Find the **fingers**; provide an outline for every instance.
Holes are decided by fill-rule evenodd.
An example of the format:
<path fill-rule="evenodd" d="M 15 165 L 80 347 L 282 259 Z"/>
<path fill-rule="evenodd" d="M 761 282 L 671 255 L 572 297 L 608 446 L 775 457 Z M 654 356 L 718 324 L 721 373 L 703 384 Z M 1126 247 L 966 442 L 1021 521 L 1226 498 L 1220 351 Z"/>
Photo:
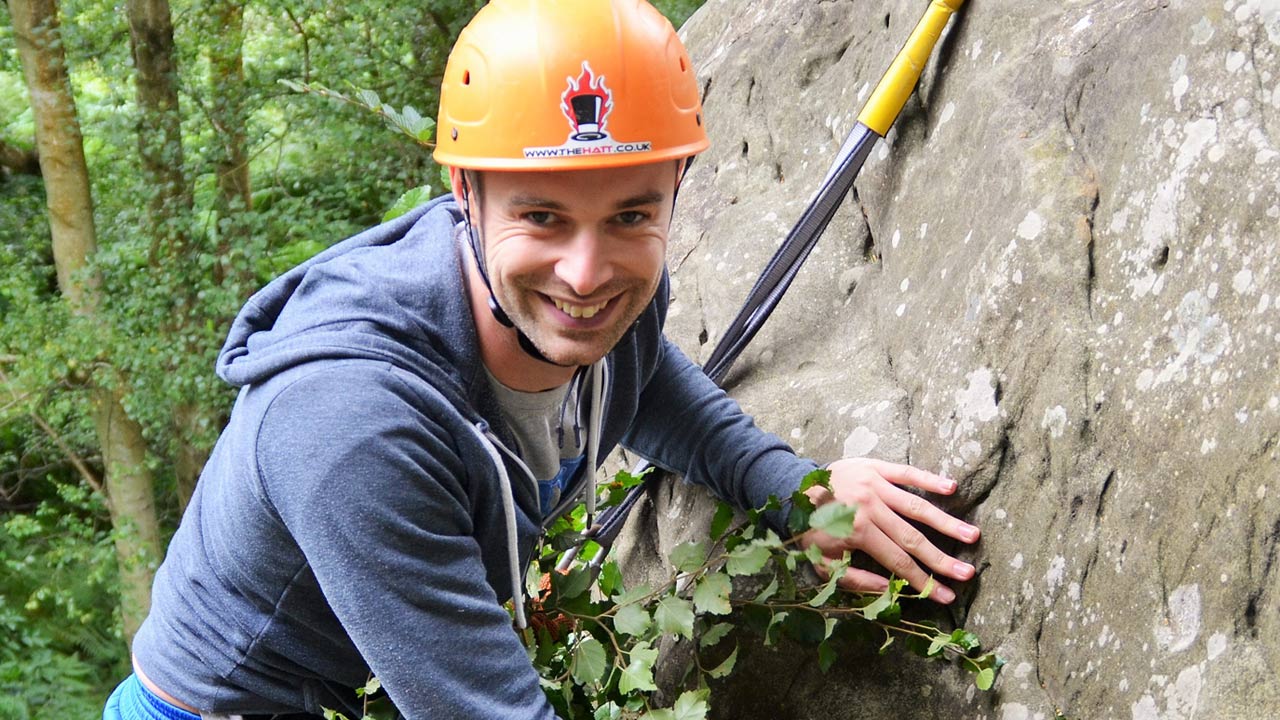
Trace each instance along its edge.
<path fill-rule="evenodd" d="M 956 481 L 921 469 L 913 466 L 872 459 L 867 459 L 862 461 L 888 481 L 897 485 L 905 485 L 936 494 L 949 495 L 955 492 L 957 485 Z"/>
<path fill-rule="evenodd" d="M 887 506 L 900 515 L 925 524 L 952 538 L 968 543 L 975 543 L 980 538 L 980 529 L 952 516 L 934 505 L 924 498 L 896 487 L 890 487 L 885 490 L 882 498 Z"/>

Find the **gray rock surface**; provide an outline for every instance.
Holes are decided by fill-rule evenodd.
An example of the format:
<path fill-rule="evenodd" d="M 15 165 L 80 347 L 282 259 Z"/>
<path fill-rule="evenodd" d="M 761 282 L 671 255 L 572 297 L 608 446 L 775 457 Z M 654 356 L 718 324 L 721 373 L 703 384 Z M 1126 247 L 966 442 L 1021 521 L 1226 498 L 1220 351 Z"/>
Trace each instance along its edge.
<path fill-rule="evenodd" d="M 715 690 L 715 715 L 724 718 L 967 718 L 1051 720 L 1055 717 L 1172 720 L 1280 717 L 1280 369 L 1280 3 L 1275 0 L 972 0 L 951 24 L 903 116 L 875 154 L 789 295 L 736 367 L 730 390 L 762 425 L 817 460 L 864 454 L 941 471 L 960 480 L 961 491 L 945 505 L 985 529 L 981 545 L 966 554 L 981 570 L 946 616 L 964 624 L 1011 661 L 993 693 L 973 692 L 968 674 L 896 653 L 847 655 L 824 677 L 805 649 L 746 647 L 737 672 Z M 675 298 L 668 331 L 693 358 L 704 358 L 821 177 L 875 81 L 923 11 L 921 0 L 711 0 L 682 30 L 700 74 L 713 144 L 688 177 L 671 249 Z M 655 558 L 686 538 L 704 533 L 712 505 L 703 494 L 680 484 L 660 489 L 633 517 L 622 553 L 633 576 L 653 571 Z"/>

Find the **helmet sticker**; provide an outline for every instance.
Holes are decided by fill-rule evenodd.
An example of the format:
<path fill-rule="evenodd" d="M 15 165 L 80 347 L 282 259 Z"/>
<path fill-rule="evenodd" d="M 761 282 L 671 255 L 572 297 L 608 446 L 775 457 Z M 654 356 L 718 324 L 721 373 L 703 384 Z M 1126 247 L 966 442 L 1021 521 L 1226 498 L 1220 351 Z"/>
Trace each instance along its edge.
<path fill-rule="evenodd" d="M 582 71 L 577 78 L 566 77 L 567 87 L 561 96 L 560 109 L 569 124 L 570 132 L 564 144 L 558 146 L 540 147 L 527 147 L 523 150 L 525 158 L 547 158 L 589 155 L 645 152 L 651 150 L 651 142 L 616 142 L 607 131 L 608 118 L 614 107 L 612 92 L 605 83 L 605 75 L 595 75 L 587 61 L 582 61 Z"/>

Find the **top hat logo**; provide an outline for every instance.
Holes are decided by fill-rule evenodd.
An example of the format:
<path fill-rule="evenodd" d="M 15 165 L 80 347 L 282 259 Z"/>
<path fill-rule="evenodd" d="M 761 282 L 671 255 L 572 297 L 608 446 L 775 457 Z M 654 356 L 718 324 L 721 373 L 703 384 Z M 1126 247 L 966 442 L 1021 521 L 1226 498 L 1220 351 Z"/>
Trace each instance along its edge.
<path fill-rule="evenodd" d="M 569 121 L 573 130 L 570 136 L 571 140 L 584 141 L 598 141 L 609 137 L 606 131 L 607 118 L 613 108 L 612 92 L 604 85 L 604 75 L 597 76 L 592 72 L 587 61 L 583 61 L 581 74 L 577 78 L 567 77 L 568 87 L 561 96 L 561 110 Z"/>

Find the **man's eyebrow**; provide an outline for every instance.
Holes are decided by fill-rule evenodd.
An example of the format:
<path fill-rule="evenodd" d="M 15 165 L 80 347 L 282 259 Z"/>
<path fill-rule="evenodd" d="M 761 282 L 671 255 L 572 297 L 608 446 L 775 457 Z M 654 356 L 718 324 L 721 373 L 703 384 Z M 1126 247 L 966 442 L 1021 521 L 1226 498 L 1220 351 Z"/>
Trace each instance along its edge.
<path fill-rule="evenodd" d="M 533 207 L 543 208 L 551 210 L 562 211 L 567 208 L 564 204 L 551 199 L 528 195 L 518 195 L 510 198 L 507 204 L 510 208 Z"/>
<path fill-rule="evenodd" d="M 661 192 L 654 190 L 624 199 L 615 204 L 615 209 L 619 210 L 636 207 L 661 203 L 665 199 L 665 195 Z"/>

